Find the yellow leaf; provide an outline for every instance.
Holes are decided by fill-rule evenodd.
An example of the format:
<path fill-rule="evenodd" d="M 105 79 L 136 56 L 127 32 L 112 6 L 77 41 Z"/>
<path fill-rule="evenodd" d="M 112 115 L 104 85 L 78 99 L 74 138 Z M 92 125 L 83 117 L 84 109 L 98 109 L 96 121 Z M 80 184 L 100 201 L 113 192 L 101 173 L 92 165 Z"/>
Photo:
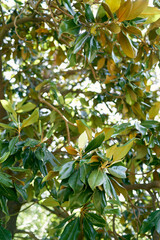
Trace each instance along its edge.
<path fill-rule="evenodd" d="M 145 115 L 142 111 L 141 107 L 139 103 L 135 103 L 135 104 L 131 106 L 132 110 L 134 113 L 138 118 L 139 119 L 146 120 L 146 116 Z"/>
<path fill-rule="evenodd" d="M 78 139 L 78 146 L 80 150 L 83 150 L 86 144 L 87 144 L 88 138 L 85 130 L 80 136 Z"/>
<path fill-rule="evenodd" d="M 159 9 L 155 7 L 151 7 L 149 6 L 138 16 L 142 18 L 147 18 L 147 21 L 146 19 L 145 24 L 151 23 L 157 21 L 160 17 L 160 9 Z"/>
<path fill-rule="evenodd" d="M 98 60 L 97 66 L 97 70 L 100 70 L 102 67 L 103 69 L 103 67 L 105 63 L 105 58 L 102 58 Z"/>
<path fill-rule="evenodd" d="M 12 105 L 8 99 L 8 101 L 6 100 L 0 100 L 1 103 L 4 109 L 9 112 L 13 114 L 13 116 L 17 122 L 17 115 L 15 111 L 12 106 Z"/>
<path fill-rule="evenodd" d="M 106 11 L 107 17 L 112 17 L 110 18 L 114 19 L 114 17 L 110 8 L 109 5 L 103 2 L 102 1 L 102 5 L 105 11 Z"/>
<path fill-rule="evenodd" d="M 133 144 L 134 139 L 131 140 L 124 145 L 116 148 L 113 154 L 113 162 L 114 162 L 123 158 L 128 153 L 131 148 Z"/>
<path fill-rule="evenodd" d="M 27 119 L 23 120 L 21 128 L 27 127 L 28 126 L 38 121 L 39 117 L 39 108 L 36 108 L 34 111 Z"/>
<path fill-rule="evenodd" d="M 120 44 L 123 51 L 127 56 L 131 58 L 135 58 L 137 53 L 137 52 L 136 48 L 132 45 L 131 40 L 122 32 L 120 32 L 119 35 L 118 39 Z"/>
<path fill-rule="evenodd" d="M 33 110 L 36 106 L 36 105 L 30 102 L 27 103 L 20 107 L 17 111 L 18 113 L 25 112 Z"/>
<path fill-rule="evenodd" d="M 91 158 L 91 160 L 87 163 L 98 162 L 99 162 L 98 157 L 97 155 L 93 155 Z"/>
<path fill-rule="evenodd" d="M 106 75 L 106 79 L 104 83 L 106 84 L 110 84 L 108 83 L 113 82 L 112 80 L 116 79 L 116 76 L 112 76 Z"/>
<path fill-rule="evenodd" d="M 96 133 L 95 136 L 96 137 L 102 133 L 106 134 L 105 135 L 105 140 L 104 138 L 105 141 L 109 139 L 112 135 L 114 132 L 114 128 L 105 128 L 100 132 Z"/>
<path fill-rule="evenodd" d="M 117 145 L 116 144 L 112 146 L 107 149 L 106 150 L 106 157 L 110 159 L 112 158 L 114 152 L 117 148 Z"/>
<path fill-rule="evenodd" d="M 147 8 L 148 4 L 148 0 L 136 0 L 132 2 L 132 8 L 128 16 L 125 20 L 129 20 L 133 19 L 137 17 Z"/>
<path fill-rule="evenodd" d="M 111 24 L 107 25 L 107 28 L 112 32 L 116 34 L 118 34 L 121 30 L 120 26 L 119 25 L 119 24 L 112 22 Z"/>
<path fill-rule="evenodd" d="M 121 3 L 121 0 L 105 0 L 105 1 L 108 5 L 109 6 L 112 13 L 116 12 L 119 8 Z"/>
<path fill-rule="evenodd" d="M 132 8 L 132 4 L 131 0 L 128 0 L 122 4 L 119 9 L 117 14 L 118 18 L 118 21 L 121 22 L 125 20 L 126 20 L 130 13 Z"/>
<path fill-rule="evenodd" d="M 154 103 L 154 104 L 149 111 L 149 119 L 154 119 L 157 114 L 158 116 L 158 114 L 160 110 L 160 102 L 158 102 Z"/>
<path fill-rule="evenodd" d="M 65 147 L 68 153 L 72 155 L 77 155 L 77 150 L 75 150 L 72 146 L 69 146 Z"/>
<path fill-rule="evenodd" d="M 126 29 L 127 32 L 131 34 L 138 35 L 142 36 L 142 33 L 140 29 L 136 27 L 132 26 L 128 26 Z"/>
<path fill-rule="evenodd" d="M 116 74 L 119 70 L 116 65 L 114 61 L 111 59 L 110 58 L 107 62 L 107 68 L 110 74 L 112 75 Z"/>
<path fill-rule="evenodd" d="M 44 33 L 48 33 L 50 31 L 48 29 L 44 28 L 40 28 L 35 31 L 39 34 Z"/>
<path fill-rule="evenodd" d="M 50 171 L 49 171 L 47 175 L 43 178 L 42 183 L 46 181 L 48 181 L 52 179 L 54 177 L 58 175 L 58 172 Z"/>

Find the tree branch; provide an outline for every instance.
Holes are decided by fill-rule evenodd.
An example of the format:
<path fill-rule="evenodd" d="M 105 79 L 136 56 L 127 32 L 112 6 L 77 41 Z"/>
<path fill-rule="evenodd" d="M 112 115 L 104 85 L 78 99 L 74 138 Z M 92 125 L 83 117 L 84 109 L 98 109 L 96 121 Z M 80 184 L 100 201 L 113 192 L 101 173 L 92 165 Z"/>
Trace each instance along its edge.
<path fill-rule="evenodd" d="M 29 236 L 30 237 L 32 238 L 30 239 L 39 240 L 39 238 L 37 238 L 33 232 L 19 229 L 17 229 L 15 233 L 19 233 L 28 234 Z"/>
<path fill-rule="evenodd" d="M 127 189 L 126 190 L 130 191 L 133 190 L 138 190 L 143 189 L 148 191 L 148 190 L 156 188 L 160 188 L 160 181 L 153 181 L 153 182 L 146 184 L 135 184 L 129 185 L 123 184 L 123 187 Z"/>

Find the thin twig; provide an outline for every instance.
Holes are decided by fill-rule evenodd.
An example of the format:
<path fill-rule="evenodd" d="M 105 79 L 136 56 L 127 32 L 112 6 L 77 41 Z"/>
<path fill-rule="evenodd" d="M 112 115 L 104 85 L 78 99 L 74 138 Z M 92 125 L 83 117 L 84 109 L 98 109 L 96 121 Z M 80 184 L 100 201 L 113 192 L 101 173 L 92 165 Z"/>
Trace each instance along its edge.
<path fill-rule="evenodd" d="M 57 108 L 52 105 L 47 101 L 40 96 L 40 92 L 38 96 L 38 97 L 40 101 L 41 102 L 48 106 L 50 107 L 48 108 L 50 108 L 57 112 L 65 122 L 67 134 L 68 144 L 70 144 L 70 133 L 68 124 L 72 125 L 73 126 L 78 127 L 73 123 L 71 122 L 67 119 L 66 118 Z"/>

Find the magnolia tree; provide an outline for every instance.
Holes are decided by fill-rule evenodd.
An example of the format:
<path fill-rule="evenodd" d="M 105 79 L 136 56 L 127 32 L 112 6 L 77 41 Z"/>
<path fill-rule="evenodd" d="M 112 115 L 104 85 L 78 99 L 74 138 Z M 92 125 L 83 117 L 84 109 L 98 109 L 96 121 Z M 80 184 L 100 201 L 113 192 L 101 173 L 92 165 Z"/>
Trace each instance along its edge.
<path fill-rule="evenodd" d="M 0 239 L 41 239 L 30 229 L 15 225 L 19 213 L 34 204 L 43 208 L 58 220 L 49 222 L 43 239 L 77 240 L 126 239 L 152 239 L 156 240 L 160 239 L 160 198 L 159 194 L 160 184 L 160 134 L 159 111 L 160 107 L 158 83 L 155 72 L 158 65 L 160 44 L 160 18 L 159 1 L 154 1 L 154 6 L 148 6 L 148 0 L 87 0 L 51 0 L 9 1 L 1 0 L 0 10 L 1 14 L 0 21 L 0 138 Z"/>

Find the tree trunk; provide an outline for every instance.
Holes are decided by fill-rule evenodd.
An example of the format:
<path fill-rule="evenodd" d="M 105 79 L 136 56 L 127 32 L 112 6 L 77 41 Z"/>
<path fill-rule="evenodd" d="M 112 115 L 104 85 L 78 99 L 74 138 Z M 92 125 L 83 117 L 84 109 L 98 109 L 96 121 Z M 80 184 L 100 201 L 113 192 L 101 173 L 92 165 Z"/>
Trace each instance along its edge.
<path fill-rule="evenodd" d="M 3 99 L 4 99 L 4 84 L 3 80 L 2 67 L 2 53 L 0 50 L 0 100 Z M 0 102 L 0 122 L 4 122 L 3 123 L 7 121 L 3 118 L 6 116 L 6 112 L 2 106 Z"/>
<path fill-rule="evenodd" d="M 8 202 L 7 206 L 8 204 L 9 215 L 11 215 L 10 219 L 9 220 L 6 224 L 4 223 L 3 226 L 5 228 L 11 232 L 12 236 L 13 237 L 16 231 L 16 223 L 19 212 L 22 205 L 21 203 L 14 201 L 8 201 Z M 3 222 L 4 222 L 3 219 L 5 219 L 5 215 L 1 210 L 0 213 L 0 218 L 2 221 Z"/>

